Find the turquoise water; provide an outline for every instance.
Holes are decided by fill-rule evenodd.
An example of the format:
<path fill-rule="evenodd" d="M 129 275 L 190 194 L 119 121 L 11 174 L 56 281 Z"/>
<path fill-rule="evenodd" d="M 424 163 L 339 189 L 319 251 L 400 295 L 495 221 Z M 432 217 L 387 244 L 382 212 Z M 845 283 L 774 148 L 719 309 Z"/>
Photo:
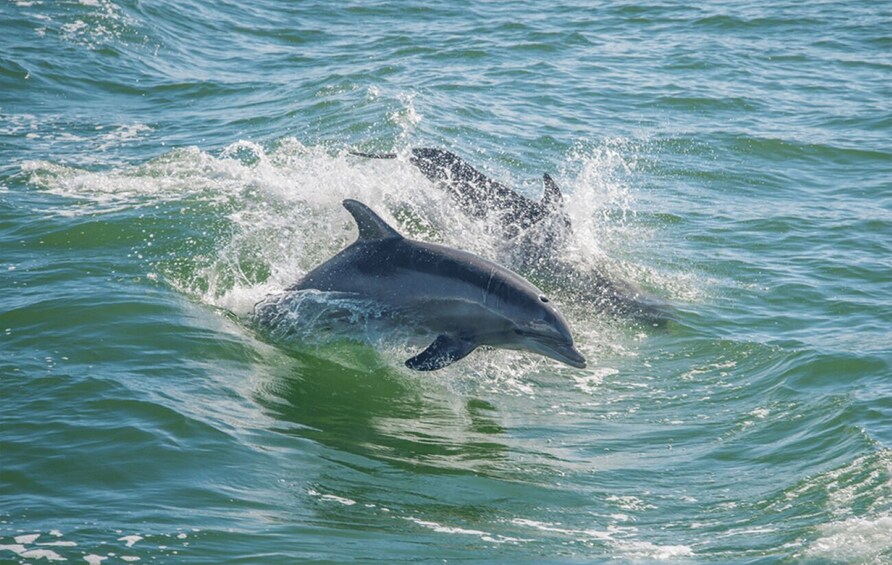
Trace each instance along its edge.
<path fill-rule="evenodd" d="M 748 6 L 600 3 L 173 2 L 20 0 L 0 3 L 0 562 L 273 563 L 324 561 L 886 563 L 892 561 L 892 8 L 888 2 L 752 3 Z M 394 336 L 362 330 L 338 335 L 295 327 L 291 345 L 271 340 L 250 322 L 254 303 L 285 288 L 356 236 L 341 199 L 360 198 L 415 238 L 447 243 L 504 263 L 510 260 L 489 223 L 467 217 L 404 158 L 409 147 L 448 147 L 488 174 L 536 199 L 545 170 L 561 185 L 575 230 L 565 256 L 635 283 L 674 305 L 675 320 L 660 329 L 608 318 L 550 288 L 590 365 L 581 371 L 520 351 L 479 351 L 444 371 L 420 375 L 402 367 L 411 351 Z M 402 159 L 368 162 L 347 151 L 397 151 Z"/>

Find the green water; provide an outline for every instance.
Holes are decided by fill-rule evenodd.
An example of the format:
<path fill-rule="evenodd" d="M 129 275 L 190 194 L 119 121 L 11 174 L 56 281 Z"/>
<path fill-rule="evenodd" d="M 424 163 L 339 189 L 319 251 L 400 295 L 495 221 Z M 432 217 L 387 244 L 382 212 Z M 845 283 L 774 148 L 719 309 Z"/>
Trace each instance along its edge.
<path fill-rule="evenodd" d="M 597 3 L 402 3 L 33 1 L 0 4 L 0 562 L 180 563 L 416 562 L 550 562 L 885 563 L 892 560 L 892 30 L 889 2 L 754 3 L 747 6 Z M 490 222 L 470 218 L 406 160 L 409 147 L 447 147 L 492 177 L 538 199 L 543 170 L 555 176 L 574 228 L 563 254 L 576 264 L 633 282 L 673 305 L 674 320 L 662 329 L 604 316 L 558 287 L 548 291 L 566 315 L 589 367 L 580 371 L 525 352 L 479 351 L 443 371 L 419 375 L 402 366 L 417 351 L 389 333 L 360 327 L 338 333 L 296 324 L 283 344 L 252 324 L 253 304 L 289 286 L 356 237 L 342 198 L 361 199 L 411 236 L 457 247 L 509 265 L 514 257 Z M 398 151 L 400 159 L 370 162 L 347 151 Z"/>

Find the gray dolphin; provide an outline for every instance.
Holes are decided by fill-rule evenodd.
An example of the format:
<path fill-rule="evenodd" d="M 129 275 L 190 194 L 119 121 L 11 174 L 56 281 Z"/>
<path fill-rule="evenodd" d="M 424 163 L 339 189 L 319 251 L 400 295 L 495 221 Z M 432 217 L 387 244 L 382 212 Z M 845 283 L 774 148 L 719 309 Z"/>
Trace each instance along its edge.
<path fill-rule="evenodd" d="M 424 351 L 406 361 L 408 368 L 424 371 L 439 369 L 463 358 L 482 345 L 535 352 L 578 368 L 585 368 L 585 358 L 575 349 L 567 321 L 540 290 L 518 275 L 494 263 L 469 253 L 439 245 L 406 239 L 364 204 L 348 199 L 342 202 L 357 223 L 360 235 L 355 242 L 312 271 L 288 290 L 292 291 L 313 289 L 329 292 L 341 292 L 372 299 L 391 311 L 437 337 Z"/>
<path fill-rule="evenodd" d="M 456 154 L 444 149 L 434 148 L 412 148 L 409 160 L 433 183 L 445 189 L 457 202 L 464 212 L 474 217 L 483 218 L 494 211 L 500 216 L 502 228 L 510 239 L 548 217 L 557 217 L 563 225 L 569 226 L 569 219 L 561 211 L 562 195 L 556 183 L 548 173 L 543 174 L 544 191 L 541 199 L 537 202 L 486 176 L 477 170 Z M 396 153 L 376 153 L 350 152 L 355 156 L 381 159 L 396 159 Z"/>

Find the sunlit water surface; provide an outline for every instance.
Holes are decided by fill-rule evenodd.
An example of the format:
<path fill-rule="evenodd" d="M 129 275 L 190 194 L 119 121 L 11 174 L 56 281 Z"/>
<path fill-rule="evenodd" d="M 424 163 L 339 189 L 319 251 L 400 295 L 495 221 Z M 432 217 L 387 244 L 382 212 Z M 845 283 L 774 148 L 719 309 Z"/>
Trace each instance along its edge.
<path fill-rule="evenodd" d="M 255 563 L 370 560 L 375 562 L 444 561 L 890 562 L 892 552 L 892 7 L 884 2 L 752 3 L 746 6 L 600 3 L 171 2 L 18 0 L 0 3 L 0 561 Z M 547 289 L 569 320 L 589 368 L 579 370 L 515 351 L 479 351 L 439 373 L 415 374 L 402 365 L 416 350 L 393 332 L 359 322 L 347 332 L 312 323 L 319 303 L 297 305 L 287 324 L 263 332 L 252 319 L 254 304 L 277 294 L 357 237 L 341 199 L 359 198 L 408 236 L 458 247 L 509 265 L 519 251 L 500 239 L 492 221 L 472 219 L 407 161 L 410 147 L 448 147 L 494 178 L 538 199 L 545 171 L 561 186 L 574 232 L 560 253 L 575 265 L 633 283 L 673 305 L 674 319 L 662 329 L 604 315 L 560 287 Z M 376 161 L 349 155 L 349 150 L 398 152 L 400 159 Z"/>

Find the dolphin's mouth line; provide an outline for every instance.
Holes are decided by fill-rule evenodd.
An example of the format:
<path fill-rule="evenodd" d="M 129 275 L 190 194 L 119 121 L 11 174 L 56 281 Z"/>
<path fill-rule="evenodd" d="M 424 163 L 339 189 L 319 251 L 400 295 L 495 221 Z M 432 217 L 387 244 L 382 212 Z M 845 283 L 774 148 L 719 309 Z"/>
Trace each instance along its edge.
<path fill-rule="evenodd" d="M 568 343 L 562 339 L 535 333 L 518 329 L 514 329 L 515 333 L 523 337 L 530 338 L 531 343 L 528 346 L 528 348 L 545 356 L 574 367 L 582 369 L 586 367 L 586 361 L 584 357 L 575 347 L 573 343 Z"/>
<path fill-rule="evenodd" d="M 581 369 L 586 368 L 587 364 L 584 357 L 574 346 L 561 344 L 558 348 L 554 348 L 547 345 L 542 349 L 539 352 L 546 356 L 574 367 Z"/>

